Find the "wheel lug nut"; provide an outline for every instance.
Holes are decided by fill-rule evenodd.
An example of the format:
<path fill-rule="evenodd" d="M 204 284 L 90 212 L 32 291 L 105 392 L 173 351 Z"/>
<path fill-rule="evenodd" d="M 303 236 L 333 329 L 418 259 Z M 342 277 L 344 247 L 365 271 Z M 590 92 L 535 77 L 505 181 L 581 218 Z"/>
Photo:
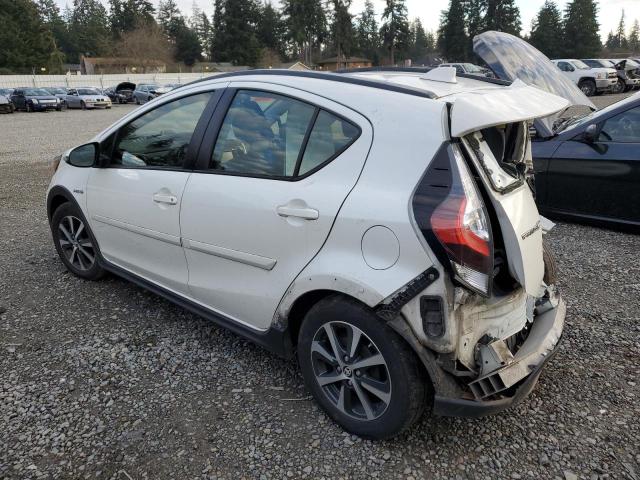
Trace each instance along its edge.
<path fill-rule="evenodd" d="M 352 381 L 350 380 L 347 382 L 349 384 L 347 385 L 351 387 L 352 385 Z"/>
<path fill-rule="evenodd" d="M 361 371 L 360 370 L 356 370 L 355 372 L 356 376 L 360 376 L 361 375 Z"/>
<path fill-rule="evenodd" d="M 337 369 L 337 373 L 341 373 L 342 371 L 342 370 L 339 366 Z"/>
<path fill-rule="evenodd" d="M 349 360 L 349 356 L 347 355 L 346 354 L 343 358 L 345 362 L 348 362 Z"/>

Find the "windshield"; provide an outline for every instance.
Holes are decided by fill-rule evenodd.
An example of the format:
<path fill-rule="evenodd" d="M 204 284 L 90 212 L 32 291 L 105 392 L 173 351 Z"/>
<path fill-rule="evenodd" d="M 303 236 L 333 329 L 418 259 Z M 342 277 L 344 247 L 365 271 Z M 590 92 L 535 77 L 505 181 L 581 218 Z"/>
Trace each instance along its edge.
<path fill-rule="evenodd" d="M 13 89 L 0 89 L 0 95 L 11 95 L 13 93 Z"/>
<path fill-rule="evenodd" d="M 626 62 L 626 67 L 639 68 L 640 68 L 640 63 L 639 63 L 632 59 L 627 59 Z"/>
<path fill-rule="evenodd" d="M 463 64 L 466 71 L 468 72 L 472 72 L 476 73 L 478 72 L 482 72 L 482 69 L 479 67 L 473 64 L 469 63 L 464 63 L 466 64 Z"/>
<path fill-rule="evenodd" d="M 66 90 L 62 88 L 51 88 L 47 89 L 51 94 L 66 94 Z"/>
<path fill-rule="evenodd" d="M 589 70 L 591 67 L 579 60 L 572 60 L 570 63 L 576 67 L 577 69 L 584 70 Z"/>
<path fill-rule="evenodd" d="M 78 94 L 81 95 L 100 95 L 100 92 L 96 89 L 80 88 L 82 89 L 78 89 Z"/>
<path fill-rule="evenodd" d="M 585 60 L 584 63 L 593 68 L 598 68 L 607 67 L 605 68 L 611 67 L 611 62 L 610 62 L 606 60 L 597 60 L 594 59 L 590 60 Z"/>
<path fill-rule="evenodd" d="M 50 96 L 51 94 L 47 91 L 44 89 L 40 88 L 38 89 L 29 89 L 25 90 L 25 95 L 28 96 Z"/>

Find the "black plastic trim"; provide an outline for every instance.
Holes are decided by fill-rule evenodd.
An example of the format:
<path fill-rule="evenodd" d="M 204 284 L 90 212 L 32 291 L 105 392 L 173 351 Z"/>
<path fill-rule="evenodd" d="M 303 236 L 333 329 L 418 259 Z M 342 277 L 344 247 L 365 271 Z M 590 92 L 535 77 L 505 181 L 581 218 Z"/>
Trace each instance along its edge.
<path fill-rule="evenodd" d="M 388 303 L 380 304 L 375 309 L 376 313 L 385 320 L 390 321 L 397 317 L 404 306 L 423 291 L 430 285 L 438 279 L 439 275 L 438 271 L 435 267 L 431 267 L 416 277 L 404 286 L 399 292 L 394 295 Z"/>
<path fill-rule="evenodd" d="M 60 185 L 56 185 L 50 189 L 47 195 L 46 204 L 47 214 L 49 222 L 51 222 L 52 214 L 52 203 L 53 199 L 57 196 L 62 196 L 66 198 L 70 202 L 74 203 L 82 214 L 82 210 L 77 201 L 71 192 L 66 188 Z"/>
<path fill-rule="evenodd" d="M 186 84 L 182 87 L 213 80 L 228 78 L 251 76 L 257 75 L 272 76 L 280 76 L 293 77 L 310 78 L 368 87 L 426 98 L 432 99 L 437 98 L 435 94 L 423 90 L 389 84 L 385 82 L 364 79 L 346 76 L 336 73 L 327 73 L 282 70 L 274 69 L 256 69 L 229 73 L 225 73 L 196 80 Z"/>

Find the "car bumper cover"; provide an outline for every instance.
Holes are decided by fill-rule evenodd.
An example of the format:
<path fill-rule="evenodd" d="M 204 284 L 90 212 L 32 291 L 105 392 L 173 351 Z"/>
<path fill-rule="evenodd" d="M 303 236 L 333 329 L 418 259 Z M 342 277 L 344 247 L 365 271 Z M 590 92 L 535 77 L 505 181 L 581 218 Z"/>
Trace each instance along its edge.
<path fill-rule="evenodd" d="M 517 403 L 527 396 L 533 389 L 545 365 L 555 354 L 559 346 L 564 324 L 566 309 L 565 303 L 558 296 L 557 304 L 537 316 L 532 324 L 531 330 L 527 338 L 509 363 L 470 383 L 477 399 L 452 398 L 436 394 L 434 402 L 434 414 L 444 416 L 479 417 L 499 412 Z M 485 394 L 488 399 L 477 398 Z M 508 396 L 503 394 L 509 392 Z"/>

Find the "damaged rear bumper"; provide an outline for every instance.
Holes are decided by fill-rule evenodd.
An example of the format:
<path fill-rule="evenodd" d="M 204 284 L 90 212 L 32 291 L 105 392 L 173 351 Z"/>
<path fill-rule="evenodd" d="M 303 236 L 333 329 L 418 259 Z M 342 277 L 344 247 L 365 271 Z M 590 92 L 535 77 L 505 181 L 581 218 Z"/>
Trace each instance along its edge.
<path fill-rule="evenodd" d="M 527 396 L 533 389 L 545 365 L 554 355 L 558 348 L 564 325 L 566 305 L 559 297 L 555 306 L 536 316 L 527 338 L 515 355 L 507 361 L 505 365 L 473 381 L 469 385 L 476 399 L 452 398 L 436 393 L 434 403 L 434 414 L 444 416 L 479 417 L 499 412 L 517 403 Z"/>

